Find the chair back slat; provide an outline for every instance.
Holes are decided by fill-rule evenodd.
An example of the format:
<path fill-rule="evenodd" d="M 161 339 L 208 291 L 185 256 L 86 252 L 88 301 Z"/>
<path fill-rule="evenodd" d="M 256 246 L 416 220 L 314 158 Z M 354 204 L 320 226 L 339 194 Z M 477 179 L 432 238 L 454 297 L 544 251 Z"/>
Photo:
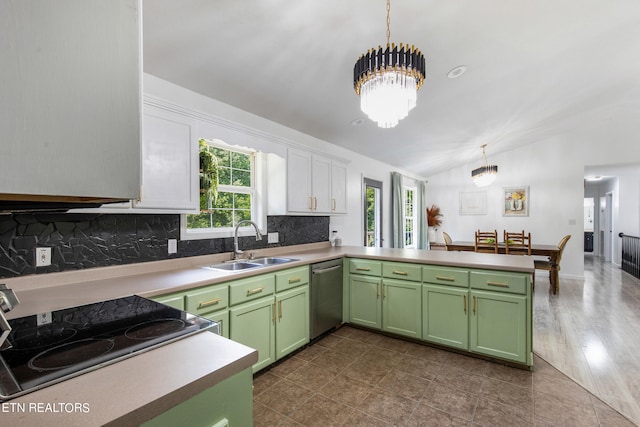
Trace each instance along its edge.
<path fill-rule="evenodd" d="M 509 232 L 505 230 L 503 237 L 505 245 L 505 254 L 522 255 L 531 255 L 531 234 L 529 233 L 525 234 L 524 230 L 520 232 Z"/>
<path fill-rule="evenodd" d="M 475 234 L 475 252 L 488 253 L 498 253 L 498 243 L 497 230 L 492 231 L 490 232 L 477 230 Z"/>

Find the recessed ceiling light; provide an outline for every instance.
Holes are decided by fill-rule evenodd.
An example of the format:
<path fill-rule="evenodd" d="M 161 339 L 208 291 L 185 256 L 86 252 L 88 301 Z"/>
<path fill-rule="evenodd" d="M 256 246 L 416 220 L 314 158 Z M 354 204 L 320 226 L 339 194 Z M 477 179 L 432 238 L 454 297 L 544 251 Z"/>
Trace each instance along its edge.
<path fill-rule="evenodd" d="M 452 69 L 448 72 L 447 77 L 450 79 L 454 79 L 464 74 L 468 67 L 460 65 Z"/>
<path fill-rule="evenodd" d="M 363 124 L 364 123 L 364 119 L 360 118 L 350 121 L 352 122 L 349 123 L 353 126 L 358 126 Z"/>

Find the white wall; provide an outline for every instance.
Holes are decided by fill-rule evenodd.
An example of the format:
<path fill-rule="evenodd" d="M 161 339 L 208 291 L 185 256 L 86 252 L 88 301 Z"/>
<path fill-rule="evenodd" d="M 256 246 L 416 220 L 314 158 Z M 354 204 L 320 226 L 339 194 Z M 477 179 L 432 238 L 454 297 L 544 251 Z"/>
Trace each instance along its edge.
<path fill-rule="evenodd" d="M 556 243 L 566 234 L 573 235 L 563 253 L 561 276 L 577 278 L 583 278 L 584 268 L 583 235 L 584 173 L 585 165 L 599 165 L 604 170 L 613 169 L 618 170 L 619 164 L 625 164 L 626 173 L 620 177 L 619 190 L 614 191 L 614 237 L 621 231 L 638 236 L 640 211 L 640 146 L 635 140 L 640 132 L 640 123 L 637 119 L 638 112 L 630 109 L 576 123 L 576 127 L 570 131 L 550 137 L 542 141 L 500 154 L 492 154 L 489 144 L 488 153 L 489 163 L 498 165 L 499 171 L 496 181 L 487 188 L 488 211 L 486 215 L 474 216 L 463 216 L 458 214 L 458 196 L 460 191 L 477 191 L 470 178 L 471 170 L 481 165 L 479 161 L 429 177 L 428 194 L 429 202 L 440 206 L 444 215 L 442 229 L 452 235 L 454 240 L 473 240 L 474 229 L 495 229 L 500 233 L 505 229 L 517 231 L 524 229 L 532 234 L 532 242 L 537 243 Z M 526 218 L 503 217 L 501 212 L 502 188 L 527 184 L 530 188 L 530 214 Z M 620 264 L 619 241 L 617 237 L 613 240 L 614 246 L 614 263 Z M 621 202 L 617 194 L 625 194 Z"/>
<path fill-rule="evenodd" d="M 340 158 L 349 161 L 347 172 L 347 191 L 348 196 L 347 215 L 332 216 L 330 220 L 330 230 L 337 230 L 345 245 L 363 245 L 362 177 L 383 181 L 383 209 L 384 221 L 383 230 L 384 246 L 388 247 L 391 242 L 390 202 L 391 172 L 396 171 L 415 179 L 423 179 L 403 170 L 318 139 L 226 104 L 191 91 L 148 74 L 144 74 L 143 90 L 146 95 L 150 95 L 180 106 L 194 110 L 254 129 L 260 133 L 271 135 L 272 139 L 257 139 L 253 142 L 261 146 L 255 148 L 285 156 L 287 144 L 302 147 L 326 155 Z"/>

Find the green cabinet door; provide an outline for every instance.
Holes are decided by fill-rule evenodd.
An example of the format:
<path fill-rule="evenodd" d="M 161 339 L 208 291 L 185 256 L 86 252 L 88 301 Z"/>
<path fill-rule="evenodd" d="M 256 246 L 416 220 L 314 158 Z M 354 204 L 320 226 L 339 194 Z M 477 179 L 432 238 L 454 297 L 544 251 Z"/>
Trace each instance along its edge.
<path fill-rule="evenodd" d="M 275 362 L 275 304 L 273 296 L 263 298 L 239 305 L 230 309 L 230 339 L 257 350 L 259 358 L 257 363 L 253 365 L 253 373 Z"/>
<path fill-rule="evenodd" d="M 212 320 L 218 323 L 219 331 L 219 335 L 223 336 L 226 338 L 230 338 L 229 331 L 229 310 L 222 310 L 202 315 L 202 317 Z"/>
<path fill-rule="evenodd" d="M 471 290 L 470 294 L 471 302 L 470 335 L 470 351 L 523 363 L 527 363 L 527 296 Z"/>
<path fill-rule="evenodd" d="M 301 347 L 309 342 L 309 286 L 305 285 L 283 292 L 276 294 L 276 301 L 277 318 L 276 323 L 276 339 L 275 343 L 276 359 L 280 359 L 295 350 Z"/>
<path fill-rule="evenodd" d="M 184 294 L 180 293 L 182 294 L 165 295 L 153 298 L 154 301 L 158 302 L 177 309 L 185 310 Z"/>
<path fill-rule="evenodd" d="M 385 331 L 415 338 L 421 338 L 422 320 L 422 311 L 421 284 L 398 280 L 388 279 L 384 279 L 382 283 L 382 302 L 383 320 L 382 329 Z"/>
<path fill-rule="evenodd" d="M 425 284 L 422 289 L 423 311 L 423 339 L 432 342 L 468 351 L 468 309 L 468 289 L 449 286 L 442 286 Z"/>
<path fill-rule="evenodd" d="M 382 329 L 382 313 L 380 289 L 381 283 L 381 279 L 373 277 L 351 275 L 349 280 L 350 288 L 350 322 L 356 324 L 378 329 Z"/>

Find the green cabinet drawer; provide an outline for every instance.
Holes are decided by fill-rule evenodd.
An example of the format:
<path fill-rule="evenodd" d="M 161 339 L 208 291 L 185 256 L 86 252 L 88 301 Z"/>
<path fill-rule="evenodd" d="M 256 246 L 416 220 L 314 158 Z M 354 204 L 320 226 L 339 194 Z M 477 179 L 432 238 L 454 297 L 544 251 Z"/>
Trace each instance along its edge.
<path fill-rule="evenodd" d="M 165 295 L 158 297 L 151 298 L 155 301 L 180 310 L 185 310 L 184 294 L 180 293 L 181 294 L 175 294 Z"/>
<path fill-rule="evenodd" d="M 465 269 L 455 268 L 448 268 L 437 266 L 424 266 L 422 272 L 422 278 L 423 282 L 437 284 L 462 287 L 469 287 L 469 271 Z"/>
<path fill-rule="evenodd" d="M 526 295 L 530 276 L 525 273 L 518 274 L 516 273 L 508 273 L 485 271 L 472 271 L 470 275 L 471 284 L 471 288 L 476 289 L 495 291 Z"/>
<path fill-rule="evenodd" d="M 358 259 L 350 259 L 349 264 L 349 272 L 353 274 L 357 274 L 375 276 L 381 276 L 382 272 L 382 262 L 378 261 Z"/>
<path fill-rule="evenodd" d="M 275 275 L 260 275 L 262 276 L 252 277 L 232 282 L 229 286 L 230 301 L 230 305 L 234 305 L 270 295 L 274 294 L 275 286 Z"/>
<path fill-rule="evenodd" d="M 420 282 L 422 279 L 422 267 L 419 265 L 405 263 L 391 262 L 384 262 L 382 266 L 382 273 L 383 277 L 390 278 L 413 281 Z"/>
<path fill-rule="evenodd" d="M 229 304 L 228 291 L 228 285 L 216 285 L 203 288 L 186 293 L 185 298 L 185 303 L 186 311 L 193 314 L 202 315 L 227 308 Z"/>
<path fill-rule="evenodd" d="M 309 267 L 307 266 L 300 267 L 286 270 L 276 273 L 276 292 L 280 292 L 299 286 L 305 285 L 309 283 Z"/>

